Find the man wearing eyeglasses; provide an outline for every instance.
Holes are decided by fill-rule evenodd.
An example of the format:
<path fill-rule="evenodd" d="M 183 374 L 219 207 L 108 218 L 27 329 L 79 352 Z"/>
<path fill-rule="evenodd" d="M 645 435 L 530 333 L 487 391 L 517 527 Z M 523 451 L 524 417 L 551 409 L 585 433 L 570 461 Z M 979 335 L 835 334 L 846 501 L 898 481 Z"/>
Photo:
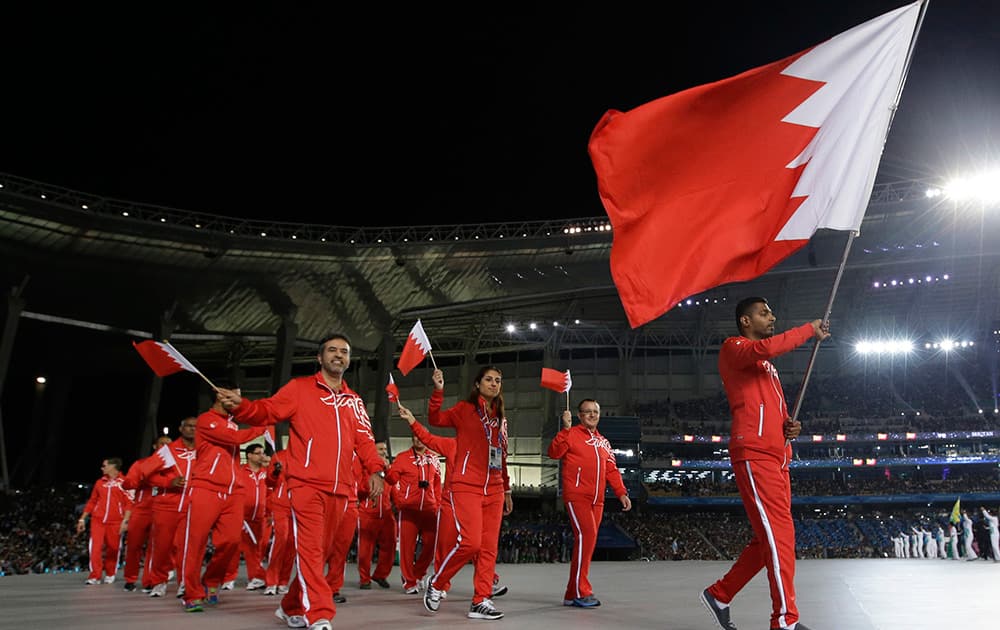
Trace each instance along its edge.
<path fill-rule="evenodd" d="M 574 536 L 574 544 L 569 579 L 563 601 L 563 605 L 584 608 L 600 606 L 601 602 L 595 597 L 588 577 L 591 559 L 596 545 L 597 534 L 603 515 L 606 484 L 610 484 L 624 511 L 631 510 L 631 502 L 616 463 L 610 443 L 597 429 L 600 418 L 600 407 L 596 400 L 584 399 L 577 405 L 580 424 L 573 426 L 569 408 L 562 413 L 562 430 L 557 433 L 548 448 L 548 457 L 561 460 L 562 495 Z"/>

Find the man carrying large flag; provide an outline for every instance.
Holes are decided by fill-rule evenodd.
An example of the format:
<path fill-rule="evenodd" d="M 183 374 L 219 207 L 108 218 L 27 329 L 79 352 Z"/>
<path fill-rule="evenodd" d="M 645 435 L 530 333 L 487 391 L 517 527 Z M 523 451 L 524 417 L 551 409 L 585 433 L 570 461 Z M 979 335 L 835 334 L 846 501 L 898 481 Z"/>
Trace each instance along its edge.
<path fill-rule="evenodd" d="M 914 2 L 871 20 L 803 52 L 734 77 L 658 99 L 628 112 L 608 111 L 593 131 L 588 148 L 597 175 L 599 192 L 614 229 L 610 268 L 630 324 L 636 328 L 664 314 L 683 298 L 720 285 L 757 278 L 803 246 L 819 228 L 850 231 L 835 290 L 851 243 L 862 221 L 892 117 L 897 106 L 924 2 Z M 790 441 L 799 435 L 798 404 L 790 417 L 771 359 L 815 337 L 817 344 L 827 337 L 831 295 L 826 317 L 774 336 L 774 316 L 763 298 L 744 299 L 735 311 L 740 336 L 728 338 L 720 351 L 719 368 L 733 416 L 730 454 L 739 491 L 755 535 L 727 574 L 702 592 L 702 600 L 720 629 L 733 630 L 729 604 L 761 568 L 766 568 L 772 604 L 769 627 L 808 630 L 799 620 L 794 587 L 795 552 L 789 475 Z"/>

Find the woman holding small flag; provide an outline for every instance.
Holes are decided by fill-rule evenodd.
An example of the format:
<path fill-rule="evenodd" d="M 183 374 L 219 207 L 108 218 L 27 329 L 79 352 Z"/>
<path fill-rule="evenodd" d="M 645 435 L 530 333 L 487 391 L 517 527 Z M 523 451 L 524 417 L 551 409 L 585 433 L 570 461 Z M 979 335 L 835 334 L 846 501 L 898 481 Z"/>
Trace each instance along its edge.
<path fill-rule="evenodd" d="M 442 409 L 444 398 L 444 377 L 441 369 L 435 369 L 432 376 L 434 388 L 428 407 L 428 419 L 432 426 L 453 427 L 456 432 L 457 460 L 455 470 L 448 470 L 452 492 L 444 499 L 450 501 L 458 534 L 454 547 L 446 553 L 444 560 L 431 579 L 424 596 L 424 607 L 432 613 L 439 609 L 443 586 L 471 560 L 475 559 L 474 584 L 475 591 L 468 617 L 474 619 L 498 620 L 504 616 L 492 603 L 493 583 L 502 516 L 511 513 L 513 506 L 507 469 L 507 423 L 501 390 L 502 374 L 498 367 L 488 366 L 479 370 L 469 395 L 449 409 Z"/>

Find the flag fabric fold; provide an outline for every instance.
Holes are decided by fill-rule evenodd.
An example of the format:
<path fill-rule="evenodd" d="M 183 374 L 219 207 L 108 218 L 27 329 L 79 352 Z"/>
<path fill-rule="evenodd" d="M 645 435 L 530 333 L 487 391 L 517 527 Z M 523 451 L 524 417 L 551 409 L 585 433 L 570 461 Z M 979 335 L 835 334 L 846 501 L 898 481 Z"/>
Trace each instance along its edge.
<path fill-rule="evenodd" d="M 954 524 L 960 523 L 961 519 L 960 496 L 954 504 L 950 517 L 949 521 Z"/>
<path fill-rule="evenodd" d="M 863 218 L 890 123 L 898 101 L 908 54 L 920 11 L 918 1 L 875 18 L 798 54 L 717 82 L 696 87 L 646 103 L 626 112 L 609 110 L 594 128 L 587 148 L 597 176 L 599 194 L 612 224 L 611 272 L 632 328 L 657 318 L 687 297 L 724 284 L 757 278 L 802 247 L 819 228 L 858 231 Z"/>
<path fill-rule="evenodd" d="M 399 359 L 397 363 L 397 367 L 405 377 L 414 368 L 421 363 L 431 350 L 431 344 L 423 328 L 419 318 L 410 332 L 405 343 Z"/>
<path fill-rule="evenodd" d="M 385 389 L 386 390 L 389 402 L 395 403 L 399 403 L 399 391 L 397 386 L 394 381 L 393 377 L 390 373 L 388 383 Z"/>
<path fill-rule="evenodd" d="M 277 451 L 276 446 L 275 440 L 272 427 L 267 427 L 263 435 L 265 443 L 270 446 L 271 452 L 273 453 Z"/>
<path fill-rule="evenodd" d="M 549 368 L 542 368 L 541 379 L 541 386 L 548 389 L 558 392 L 563 393 L 569 392 L 572 386 L 571 374 L 569 370 L 562 372 Z"/>
<path fill-rule="evenodd" d="M 169 444 L 165 444 L 154 452 L 155 456 L 151 456 L 140 461 L 141 471 L 143 477 L 147 477 L 165 468 L 179 467 Z"/>
<path fill-rule="evenodd" d="M 137 343 L 133 341 L 133 345 L 138 352 L 157 376 L 163 377 L 183 371 L 188 371 L 201 375 L 200 371 L 175 348 L 167 342 L 161 342 L 149 340 Z"/>

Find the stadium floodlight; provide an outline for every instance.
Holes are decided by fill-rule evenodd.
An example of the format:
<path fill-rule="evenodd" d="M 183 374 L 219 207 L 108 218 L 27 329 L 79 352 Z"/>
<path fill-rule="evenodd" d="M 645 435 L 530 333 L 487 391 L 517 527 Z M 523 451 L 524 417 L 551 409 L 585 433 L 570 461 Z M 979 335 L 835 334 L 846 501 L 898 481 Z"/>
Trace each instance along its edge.
<path fill-rule="evenodd" d="M 891 339 L 889 340 L 861 340 L 855 344 L 855 351 L 859 354 L 887 354 L 891 355 L 902 354 L 910 354 L 914 349 L 914 344 L 912 340 L 904 339 Z"/>
<path fill-rule="evenodd" d="M 972 176 L 956 178 L 947 184 L 944 188 L 944 193 L 947 197 L 956 201 L 979 201 L 987 203 L 992 203 L 1000 201 L 1000 168 L 992 171 L 983 172 Z"/>

